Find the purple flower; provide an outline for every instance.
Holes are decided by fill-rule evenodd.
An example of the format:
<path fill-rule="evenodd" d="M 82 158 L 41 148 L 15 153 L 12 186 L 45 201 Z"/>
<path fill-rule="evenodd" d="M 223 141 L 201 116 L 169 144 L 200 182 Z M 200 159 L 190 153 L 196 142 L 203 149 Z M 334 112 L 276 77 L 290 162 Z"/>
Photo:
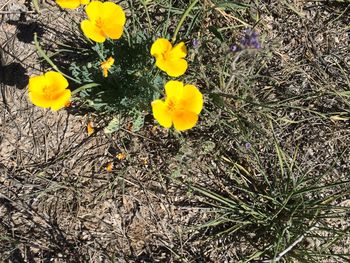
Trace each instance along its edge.
<path fill-rule="evenodd" d="M 247 29 L 243 30 L 244 35 L 243 36 L 240 40 L 239 43 L 239 45 L 232 45 L 230 49 L 234 52 L 244 49 L 260 49 L 261 47 L 261 45 L 259 41 L 257 32 L 254 31 L 250 29 Z"/>
<path fill-rule="evenodd" d="M 250 46 L 256 49 L 260 49 L 261 47 L 261 46 L 257 38 L 253 38 L 255 39 L 251 39 L 250 44 Z"/>
<path fill-rule="evenodd" d="M 233 53 L 234 52 L 240 51 L 240 48 L 236 45 L 235 44 L 231 46 L 230 49 Z"/>
<path fill-rule="evenodd" d="M 243 31 L 244 33 L 244 35 L 241 41 L 241 44 L 247 48 L 251 48 L 260 49 L 261 47 L 258 38 L 258 33 L 250 29 L 247 29 Z"/>
<path fill-rule="evenodd" d="M 199 47 L 199 43 L 198 39 L 193 39 L 192 42 L 193 48 L 197 49 Z"/>
<path fill-rule="evenodd" d="M 246 142 L 245 145 L 245 147 L 247 150 L 251 148 L 251 144 L 248 142 Z"/>
<path fill-rule="evenodd" d="M 241 38 L 240 43 L 241 45 L 245 47 L 250 45 L 252 35 L 252 31 L 249 29 L 245 29 L 247 30 L 243 30 L 244 36 Z"/>

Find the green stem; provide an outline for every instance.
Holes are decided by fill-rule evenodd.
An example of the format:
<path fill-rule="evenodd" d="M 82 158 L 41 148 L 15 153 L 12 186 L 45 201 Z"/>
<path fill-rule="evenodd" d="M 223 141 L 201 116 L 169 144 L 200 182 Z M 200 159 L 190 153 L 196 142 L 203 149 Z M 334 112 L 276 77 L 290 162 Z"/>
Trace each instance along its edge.
<path fill-rule="evenodd" d="M 87 84 L 86 84 L 78 88 L 73 91 L 72 90 L 72 95 L 74 95 L 86 89 L 93 88 L 93 87 L 100 86 L 100 84 L 96 83 L 89 83 Z"/>
<path fill-rule="evenodd" d="M 40 56 L 45 59 L 50 66 L 56 71 L 60 73 L 66 77 L 67 78 L 74 81 L 75 82 L 80 84 L 81 83 L 80 81 L 69 76 L 60 71 L 58 68 L 50 58 L 48 57 L 40 46 L 39 41 L 38 43 L 37 33 L 34 33 L 34 40 L 36 48 Z"/>
<path fill-rule="evenodd" d="M 152 26 L 151 20 L 147 6 L 147 3 L 146 5 L 145 0 L 141 0 L 142 3 L 144 7 L 147 18 L 148 24 L 148 32 L 151 32 Z"/>
<path fill-rule="evenodd" d="M 180 29 L 186 18 L 189 14 L 190 12 L 193 8 L 199 1 L 200 0 L 194 0 L 185 11 L 180 20 L 175 30 L 174 34 L 172 38 L 172 42 L 175 43 L 177 35 Z"/>

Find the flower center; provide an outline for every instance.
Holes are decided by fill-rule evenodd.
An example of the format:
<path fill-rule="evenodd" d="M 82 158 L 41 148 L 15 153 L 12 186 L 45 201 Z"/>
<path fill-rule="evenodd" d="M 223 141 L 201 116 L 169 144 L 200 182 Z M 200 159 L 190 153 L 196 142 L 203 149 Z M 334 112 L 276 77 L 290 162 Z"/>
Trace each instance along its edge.
<path fill-rule="evenodd" d="M 106 37 L 107 37 L 106 33 L 104 31 L 105 24 L 102 18 L 100 17 L 96 19 L 95 22 L 96 27 L 99 28 L 100 34 Z"/>
<path fill-rule="evenodd" d="M 170 53 L 171 50 L 172 49 L 168 50 L 163 54 L 163 59 L 166 60 L 170 60 L 171 58 L 171 51 Z"/>
<path fill-rule="evenodd" d="M 169 97 L 171 98 L 167 98 L 166 101 L 167 110 L 172 113 L 179 111 L 183 111 L 185 107 L 182 100 L 175 97 Z"/>
<path fill-rule="evenodd" d="M 60 95 L 59 92 L 57 92 L 55 87 L 53 86 L 45 86 L 43 89 L 44 96 L 49 100 L 53 100 L 57 99 Z"/>
<path fill-rule="evenodd" d="M 99 17 L 95 22 L 96 26 L 99 28 L 103 28 L 103 22 L 101 18 Z"/>
<path fill-rule="evenodd" d="M 173 99 L 169 99 L 167 102 L 167 107 L 170 112 L 174 111 L 176 108 L 176 104 Z"/>

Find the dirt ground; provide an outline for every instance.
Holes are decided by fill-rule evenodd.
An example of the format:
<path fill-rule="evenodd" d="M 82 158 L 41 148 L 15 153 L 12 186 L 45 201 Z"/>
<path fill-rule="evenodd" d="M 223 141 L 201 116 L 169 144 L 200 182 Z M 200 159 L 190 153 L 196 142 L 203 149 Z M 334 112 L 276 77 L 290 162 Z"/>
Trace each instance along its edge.
<path fill-rule="evenodd" d="M 219 262 L 234 262 L 244 248 L 225 247 L 225 253 L 219 251 L 221 246 L 209 246 L 200 241 L 201 234 L 193 230 L 193 226 L 207 220 L 209 216 L 192 202 L 192 193 L 184 186 L 180 186 L 162 174 L 172 177 L 193 176 L 194 180 L 205 181 L 204 174 L 212 169 L 222 173 L 217 160 L 213 161 L 212 148 L 220 147 L 224 156 L 245 155 L 231 150 L 245 145 L 243 138 L 227 138 L 223 133 L 214 134 L 209 127 L 202 130 L 210 139 L 201 142 L 198 130 L 188 135 L 191 139 L 184 145 L 180 145 L 177 139 L 164 130 L 149 123 L 139 132 L 132 132 L 126 127 L 111 135 L 104 135 L 103 130 L 105 123 L 92 113 L 85 115 L 76 114 L 73 109 L 54 112 L 34 107 L 28 100 L 26 87 L 29 76 L 43 72 L 33 42 L 33 32 L 54 42 L 58 38 L 59 26 L 65 26 L 67 14 L 60 12 L 52 1 L 46 1 L 40 15 L 36 14 L 28 0 L 0 0 L 0 52 L 1 57 L 0 148 L 0 262 Z M 268 62 L 270 71 L 262 73 L 271 74 L 281 90 L 271 91 L 270 96 L 279 98 L 283 88 L 288 94 L 298 95 L 309 89 L 315 79 L 321 84 L 327 85 L 329 72 L 316 77 L 311 69 L 312 62 L 319 53 L 349 53 L 349 32 L 325 34 L 311 23 L 298 25 L 274 13 L 272 17 L 264 14 L 262 28 L 267 30 L 266 39 L 273 39 L 269 45 L 278 45 L 278 50 Z M 319 166 L 320 172 L 327 170 L 334 159 L 338 160 L 332 175 L 346 179 L 350 170 L 349 151 L 350 134 L 348 121 L 340 122 L 330 120 L 325 122 L 281 124 L 275 135 L 286 145 L 300 145 L 301 161 L 313 167 Z M 310 102 L 315 109 L 334 107 L 341 105 L 330 97 Z M 94 119 L 95 131 L 91 136 L 86 133 L 86 126 L 90 119 Z M 336 66 L 324 56 L 325 70 L 334 71 Z M 303 27 L 308 28 L 316 42 L 309 41 L 307 34 L 300 37 Z M 284 36 L 278 27 L 284 23 L 290 23 Z M 288 116 L 292 120 L 298 117 L 299 112 L 291 110 Z M 308 58 L 310 63 L 300 64 L 302 54 Z M 294 79 L 296 66 L 300 66 L 299 79 Z M 105 170 L 108 163 L 113 163 L 113 173 Z M 294 47 L 301 45 L 295 41 L 304 41 L 304 51 Z M 270 88 L 264 84 L 258 84 L 252 89 Z M 349 70 L 350 56 L 346 57 L 345 70 Z M 126 158 L 121 160 L 116 157 L 120 153 L 126 154 Z M 346 242 L 340 251 L 349 253 Z M 323 15 L 309 10 L 308 16 Z M 285 116 L 283 109 L 275 114 Z M 197 167 L 198 163 L 205 163 L 204 167 Z M 325 16 L 329 15 L 324 8 Z"/>
<path fill-rule="evenodd" d="M 44 34 L 46 38 L 55 37 L 54 33 L 46 32 L 39 23 L 44 23 L 47 28 L 55 28 L 60 22 L 65 23 L 64 14 L 58 13 L 53 4 L 43 11 L 43 15 L 37 16 L 28 6 L 28 1 L 0 1 L 1 19 L 0 41 L 3 51 L 2 93 L 0 130 L 0 212 L 1 230 L 0 254 L 4 262 L 109 262 L 115 258 L 115 262 L 164 262 L 169 255 L 169 250 L 180 240 L 185 247 L 190 236 L 182 230 L 181 226 L 188 225 L 191 218 L 199 213 L 198 209 L 173 205 L 181 202 L 176 196 L 168 193 L 179 191 L 176 187 L 152 174 L 152 170 L 159 169 L 166 156 L 152 156 L 152 146 L 160 143 L 159 138 L 149 139 L 151 126 L 146 132 L 146 136 L 134 134 L 126 129 L 113 136 L 107 137 L 96 127 L 96 133 L 89 137 L 86 131 L 88 116 L 77 116 L 66 111 L 53 112 L 39 109 L 28 102 L 26 86 L 28 77 L 41 71 L 33 41 L 33 33 Z M 105 169 L 108 162 L 114 162 L 115 176 L 111 176 Z M 119 160 L 114 157 L 119 153 L 126 153 L 127 160 Z M 139 145 L 146 141 L 149 149 L 140 150 Z M 25 15 L 18 15 L 17 11 L 26 11 Z M 130 162 L 128 156 L 134 156 Z"/>

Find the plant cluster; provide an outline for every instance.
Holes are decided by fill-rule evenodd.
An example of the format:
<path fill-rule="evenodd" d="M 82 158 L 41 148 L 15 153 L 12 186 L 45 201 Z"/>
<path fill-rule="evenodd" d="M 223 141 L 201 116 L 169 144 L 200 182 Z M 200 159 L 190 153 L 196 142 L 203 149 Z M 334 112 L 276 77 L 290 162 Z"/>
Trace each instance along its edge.
<path fill-rule="evenodd" d="M 146 54 L 144 47 L 149 48 L 148 41 L 144 36 L 128 36 L 128 39 L 114 42 L 121 39 L 125 30 L 126 16 L 121 6 L 112 2 L 89 1 L 72 1 L 56 0 L 57 4 L 63 8 L 77 8 L 82 4 L 86 4 L 85 11 L 88 18 L 80 22 L 81 31 L 90 47 L 89 52 L 95 51 L 95 56 L 90 56 L 88 61 L 73 62 L 70 68 L 71 74 L 70 79 L 77 84 L 84 85 L 71 92 L 67 89 L 69 83 L 62 72 L 50 71 L 41 76 L 30 77 L 29 86 L 29 98 L 36 106 L 58 110 L 69 104 L 72 99 L 71 96 L 78 95 L 84 101 L 97 109 L 113 111 L 124 106 L 125 110 L 138 111 L 147 110 L 151 97 L 153 101 L 151 104 L 153 115 L 160 125 L 169 128 L 173 125 L 177 131 L 187 130 L 195 126 L 198 120 L 198 116 L 203 108 L 203 96 L 197 87 L 191 84 L 184 84 L 177 80 L 166 81 L 165 90 L 165 101 L 157 99 L 160 93 L 159 84 L 165 82 L 165 80 L 149 61 L 149 53 L 155 58 L 155 66 L 172 78 L 176 78 L 184 75 L 188 67 L 188 62 L 186 61 L 187 49 L 184 42 L 173 45 L 168 39 L 162 38 L 156 39 Z"/>

